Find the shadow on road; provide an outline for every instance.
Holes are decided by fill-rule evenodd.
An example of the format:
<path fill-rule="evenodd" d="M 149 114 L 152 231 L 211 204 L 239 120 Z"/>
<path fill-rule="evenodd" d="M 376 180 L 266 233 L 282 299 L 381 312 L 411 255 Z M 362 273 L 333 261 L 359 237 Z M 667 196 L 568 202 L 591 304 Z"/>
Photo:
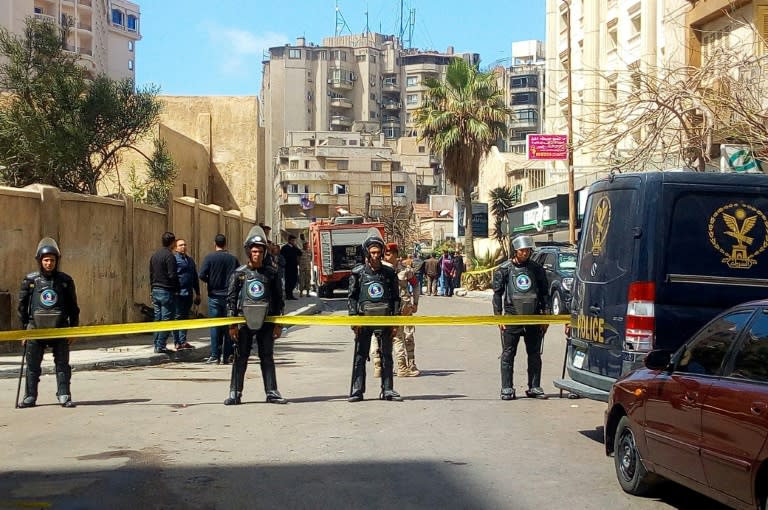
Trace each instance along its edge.
<path fill-rule="evenodd" d="M 142 398 L 142 399 L 136 398 L 138 399 L 124 399 L 102 400 L 78 401 L 75 402 L 77 406 L 99 406 L 116 405 L 136 403 L 143 403 L 150 402 L 151 399 Z"/>
<path fill-rule="evenodd" d="M 420 369 L 421 376 L 436 376 L 438 377 L 449 376 L 456 373 L 461 373 L 465 370 L 453 370 L 449 369 L 441 370 L 440 369 L 434 370 L 426 370 Z"/>
<path fill-rule="evenodd" d="M 583 430 L 579 431 L 579 433 L 592 440 L 601 444 L 604 444 L 604 426 L 599 426 L 592 430 Z"/>

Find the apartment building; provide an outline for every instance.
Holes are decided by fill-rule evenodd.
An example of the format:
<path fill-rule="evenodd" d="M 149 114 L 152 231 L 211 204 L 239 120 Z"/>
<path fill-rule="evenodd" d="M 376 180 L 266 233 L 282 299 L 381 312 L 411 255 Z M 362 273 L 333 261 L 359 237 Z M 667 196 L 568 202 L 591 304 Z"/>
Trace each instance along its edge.
<path fill-rule="evenodd" d="M 543 128 L 545 97 L 545 47 L 542 41 L 530 40 L 512 43 L 511 65 L 506 67 L 499 66 L 492 70 L 497 74 L 498 87 L 504 91 L 505 102 L 513 111 L 513 115 L 509 118 L 507 136 L 502 147 L 504 151 L 519 154 L 526 154 L 526 135 L 534 133 L 541 133 Z"/>
<path fill-rule="evenodd" d="M 22 35 L 25 27 L 25 20 L 30 17 L 70 26 L 64 48 L 78 55 L 80 63 L 93 75 L 104 74 L 114 79 L 135 78 L 135 43 L 141 39 L 140 30 L 140 10 L 138 4 L 125 0 L 3 0 L 0 10 L 0 24 L 11 32 Z"/>
<path fill-rule="evenodd" d="M 396 147 L 398 138 L 413 133 L 412 113 L 421 103 L 425 88 L 422 83 L 426 76 L 441 79 L 450 60 L 460 56 L 474 62 L 480 61 L 477 54 L 454 54 L 452 47 L 446 53 L 403 49 L 398 37 L 375 33 L 325 37 L 321 45 L 307 44 L 304 38 L 298 38 L 296 44 L 270 48 L 268 60 L 263 61 L 263 78 L 260 97 L 263 105 L 261 122 L 265 129 L 266 142 L 265 153 L 268 174 L 277 179 L 282 155 L 291 148 L 301 132 L 359 133 L 383 139 L 383 146 Z M 280 205 L 274 203 L 274 196 L 269 192 L 265 198 L 268 213 L 280 211 Z M 271 217 L 267 222 L 276 223 Z"/>

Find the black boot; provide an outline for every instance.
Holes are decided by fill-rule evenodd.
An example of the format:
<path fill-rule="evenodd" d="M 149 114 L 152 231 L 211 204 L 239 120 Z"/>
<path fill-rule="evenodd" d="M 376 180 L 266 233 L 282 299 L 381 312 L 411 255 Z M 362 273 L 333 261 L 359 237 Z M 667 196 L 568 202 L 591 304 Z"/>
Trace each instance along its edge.
<path fill-rule="evenodd" d="M 403 401 L 402 397 L 399 393 L 392 389 L 382 390 L 380 397 L 381 400 L 394 401 Z"/>
<path fill-rule="evenodd" d="M 500 398 L 503 400 L 515 400 L 516 398 L 515 388 L 502 388 Z"/>
<path fill-rule="evenodd" d="M 72 400 L 70 395 L 66 394 L 62 394 L 64 395 L 58 395 L 58 400 L 62 407 L 67 408 L 72 408 L 76 407 L 76 406 Z"/>
<path fill-rule="evenodd" d="M 26 408 L 35 407 L 36 405 L 36 396 L 25 396 L 21 403 L 17 404 L 19 408 Z"/>
<path fill-rule="evenodd" d="M 541 399 L 548 399 L 548 397 L 545 393 L 541 387 L 535 386 L 526 391 L 526 396 L 530 398 Z"/>
<path fill-rule="evenodd" d="M 224 405 L 240 405 L 241 403 L 241 399 L 242 393 L 240 392 L 234 391 L 230 391 L 230 394 L 228 398 L 224 400 Z"/>
<path fill-rule="evenodd" d="M 276 390 L 272 390 L 267 393 L 266 398 L 266 403 L 281 404 L 287 404 L 287 400 L 281 396 L 280 392 Z"/>

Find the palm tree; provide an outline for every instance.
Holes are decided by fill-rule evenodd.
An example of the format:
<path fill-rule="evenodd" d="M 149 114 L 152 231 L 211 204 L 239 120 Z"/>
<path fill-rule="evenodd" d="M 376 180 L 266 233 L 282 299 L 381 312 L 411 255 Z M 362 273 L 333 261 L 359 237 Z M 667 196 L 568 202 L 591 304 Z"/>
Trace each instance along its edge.
<path fill-rule="evenodd" d="M 471 191 L 478 181 L 480 160 L 506 132 L 506 123 L 511 111 L 504 103 L 503 95 L 496 83 L 496 75 L 492 72 L 480 72 L 477 67 L 460 58 L 454 58 L 448 67 L 444 81 L 429 79 L 423 80 L 427 88 L 422 106 L 415 113 L 415 125 L 420 134 L 420 139 L 425 140 L 431 151 L 442 158 L 447 179 L 461 190 L 466 212 L 465 244 L 466 252 L 470 260 L 474 260 L 473 232 L 471 223 L 472 207 Z"/>
<path fill-rule="evenodd" d="M 517 190 L 513 190 L 511 186 L 502 186 L 490 190 L 490 212 L 494 219 L 494 232 L 493 236 L 500 244 L 504 259 L 508 259 L 509 253 L 507 242 L 509 234 L 504 232 L 502 226 L 504 220 L 507 216 L 509 209 L 518 204 L 520 200 L 520 196 Z"/>

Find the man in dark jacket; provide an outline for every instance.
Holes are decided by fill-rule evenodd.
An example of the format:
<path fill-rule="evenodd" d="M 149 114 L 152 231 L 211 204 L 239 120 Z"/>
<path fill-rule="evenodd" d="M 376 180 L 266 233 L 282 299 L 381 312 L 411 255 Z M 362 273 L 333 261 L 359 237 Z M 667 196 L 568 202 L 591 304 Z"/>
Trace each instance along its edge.
<path fill-rule="evenodd" d="M 175 296 L 180 289 L 176 265 L 176 259 L 173 252 L 176 239 L 174 234 L 166 231 L 162 236 L 162 247 L 151 256 L 149 263 L 151 294 L 154 311 L 154 322 L 172 320 L 175 312 Z M 156 353 L 166 353 L 171 352 L 166 348 L 168 338 L 170 335 L 170 331 L 154 332 L 154 349 Z"/>
<path fill-rule="evenodd" d="M 207 284 L 208 300 L 208 316 L 212 318 L 217 317 L 226 317 L 227 312 L 226 307 L 227 286 L 229 279 L 239 265 L 237 258 L 227 251 L 227 240 L 225 234 L 217 234 L 214 240 L 215 251 L 207 255 L 204 260 L 199 275 L 200 279 Z M 205 361 L 209 363 L 218 363 L 222 361 L 226 364 L 232 352 L 232 345 L 227 325 L 210 329 L 211 345 L 211 356 Z"/>
<path fill-rule="evenodd" d="M 545 272 L 541 266 L 530 258 L 534 245 L 531 236 L 520 235 L 512 241 L 513 254 L 510 260 L 500 265 L 493 275 L 493 305 L 494 315 L 530 315 L 546 313 L 547 299 L 547 285 Z M 541 353 L 543 338 L 547 329 L 546 325 L 519 326 L 515 325 L 500 325 L 502 340 L 501 367 L 501 400 L 514 400 L 516 396 L 513 381 L 514 361 L 520 336 L 524 337 L 528 362 L 528 386 L 526 397 L 542 399 L 547 398 L 540 385 L 542 364 Z"/>
<path fill-rule="evenodd" d="M 180 288 L 178 295 L 175 298 L 175 305 L 174 320 L 183 320 L 188 319 L 193 304 L 200 305 L 200 297 L 199 280 L 195 262 L 193 258 L 187 255 L 187 243 L 185 239 L 177 239 L 175 249 L 175 253 L 177 272 Z M 187 330 L 173 330 L 174 343 L 176 350 L 195 348 L 187 342 Z"/>
<path fill-rule="evenodd" d="M 296 299 L 293 295 L 293 291 L 297 285 L 298 279 L 298 271 L 299 259 L 303 253 L 296 245 L 296 235 L 290 235 L 286 244 L 281 248 L 280 253 L 283 257 L 285 261 L 285 299 L 290 300 Z"/>
<path fill-rule="evenodd" d="M 36 257 L 40 269 L 25 276 L 21 285 L 18 312 L 23 329 L 40 329 L 79 326 L 79 310 L 74 281 L 69 275 L 57 270 L 61 255 L 56 242 L 50 238 L 44 238 L 39 242 Z M 35 407 L 38 394 L 38 385 L 41 373 L 41 364 L 45 349 L 49 346 L 53 352 L 56 373 L 57 391 L 57 399 L 62 406 L 68 408 L 75 407 L 71 397 L 70 385 L 71 369 L 69 362 L 69 339 L 64 338 L 48 340 L 25 340 L 25 347 L 27 367 L 25 396 L 18 407 L 22 408 Z"/>

